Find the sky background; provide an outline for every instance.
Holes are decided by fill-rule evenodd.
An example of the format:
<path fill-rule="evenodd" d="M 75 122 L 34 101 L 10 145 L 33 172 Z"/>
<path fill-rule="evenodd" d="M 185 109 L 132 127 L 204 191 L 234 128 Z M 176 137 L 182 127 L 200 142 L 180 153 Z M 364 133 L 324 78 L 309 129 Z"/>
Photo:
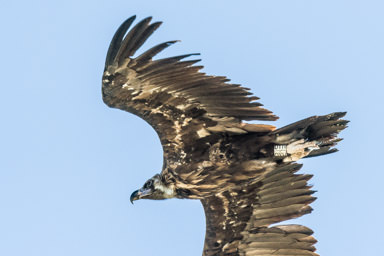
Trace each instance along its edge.
<path fill-rule="evenodd" d="M 116 29 L 125 19 L 134 14 L 140 19 L 150 16 L 164 23 L 143 48 L 165 41 L 179 39 L 183 41 L 166 50 L 161 56 L 200 52 L 205 72 L 216 75 L 225 75 L 251 89 L 264 105 L 281 117 L 274 125 L 282 126 L 315 114 L 326 114 L 336 111 L 347 111 L 351 126 L 340 135 L 346 139 L 338 145 L 340 153 L 304 160 L 303 172 L 316 174 L 312 180 L 318 200 L 313 203 L 314 213 L 292 221 L 314 229 L 319 255 L 380 255 L 384 241 L 383 228 L 383 189 L 384 171 L 381 162 L 383 155 L 383 130 L 384 4 L 381 0 L 265 1 L 131 1 L 127 0 L 91 1 L 2 1 L 0 12 L 0 72 L 1 76 L 0 125 L 0 256 L 74 256 L 179 255 L 192 256 L 201 255 L 205 231 L 205 217 L 199 201 L 185 200 L 149 201 L 143 200 L 131 205 L 129 195 L 162 168 L 162 150 L 157 136 L 150 126 L 137 117 L 122 111 L 108 108 L 101 100 L 101 80 L 107 48 Z"/>

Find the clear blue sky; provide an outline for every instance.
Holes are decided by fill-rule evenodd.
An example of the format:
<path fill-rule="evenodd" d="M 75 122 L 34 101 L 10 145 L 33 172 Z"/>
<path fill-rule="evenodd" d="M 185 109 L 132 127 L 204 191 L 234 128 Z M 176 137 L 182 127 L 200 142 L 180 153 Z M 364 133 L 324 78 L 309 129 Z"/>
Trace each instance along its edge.
<path fill-rule="evenodd" d="M 383 2 L 379 0 L 267 1 L 130 1 L 126 0 L 94 1 L 12 1 L 2 2 L 0 20 L 1 31 L 0 50 L 1 93 L 0 110 L 0 256 L 72 256 L 181 255 L 190 256 L 201 255 L 205 230 L 203 209 L 198 201 L 183 200 L 153 201 L 139 201 L 133 206 L 128 202 L 131 192 L 140 187 L 147 178 L 160 171 L 162 164 L 162 150 L 155 132 L 144 121 L 130 114 L 104 106 L 101 97 L 101 79 L 107 47 L 113 34 L 122 21 L 135 13 L 140 18 L 151 16 L 165 22 L 145 47 L 168 40 L 179 39 L 183 41 L 165 52 L 162 56 L 200 52 L 206 72 L 217 75 L 226 75 L 235 82 L 251 88 L 265 106 L 281 117 L 275 124 L 281 126 L 315 114 L 325 114 L 335 111 L 347 111 L 351 126 L 341 134 L 345 139 L 339 146 L 340 152 L 327 156 L 305 160 L 304 172 L 316 174 L 312 181 L 318 200 L 312 204 L 315 210 L 312 214 L 293 221 L 314 228 L 319 254 L 324 255 L 380 255 L 383 243 L 383 186 L 384 172 L 381 162 L 383 155 L 383 117 L 384 25 Z"/>

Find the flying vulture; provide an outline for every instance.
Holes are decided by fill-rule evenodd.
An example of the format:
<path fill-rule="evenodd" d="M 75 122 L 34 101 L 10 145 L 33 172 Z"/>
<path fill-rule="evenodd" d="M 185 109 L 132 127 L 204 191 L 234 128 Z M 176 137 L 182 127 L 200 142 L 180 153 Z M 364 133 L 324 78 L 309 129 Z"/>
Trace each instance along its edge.
<path fill-rule="evenodd" d="M 313 210 L 309 205 L 315 198 L 308 182 L 313 175 L 297 173 L 303 165 L 295 162 L 300 159 L 332 153 L 338 151 L 334 147 L 341 139 L 336 135 L 346 127 L 348 121 L 341 119 L 346 113 L 338 112 L 322 116 L 313 116 L 278 129 L 271 125 L 246 123 L 251 120 L 272 121 L 278 118 L 270 111 L 262 107 L 257 98 L 250 93 L 249 89 L 236 84 L 229 83 L 229 79 L 223 76 L 210 76 L 200 71 L 203 67 L 194 64 L 200 60 L 187 58 L 195 54 L 188 54 L 160 59 L 154 58 L 157 54 L 177 41 L 170 41 L 159 44 L 138 55 L 134 55 L 151 34 L 160 26 L 161 22 L 151 23 L 151 17 L 142 20 L 129 30 L 136 16 L 128 18 L 118 29 L 109 45 L 102 81 L 102 100 L 110 107 L 130 112 L 144 119 L 156 130 L 163 148 L 164 160 L 161 172 L 148 179 L 142 187 L 131 194 L 131 201 L 142 199 L 161 199 L 176 198 L 201 200 L 206 218 L 206 232 L 203 256 L 222 255 L 316 255 L 314 245 L 316 241 L 312 236 L 312 230 L 302 225 L 273 225 L 309 213 Z"/>

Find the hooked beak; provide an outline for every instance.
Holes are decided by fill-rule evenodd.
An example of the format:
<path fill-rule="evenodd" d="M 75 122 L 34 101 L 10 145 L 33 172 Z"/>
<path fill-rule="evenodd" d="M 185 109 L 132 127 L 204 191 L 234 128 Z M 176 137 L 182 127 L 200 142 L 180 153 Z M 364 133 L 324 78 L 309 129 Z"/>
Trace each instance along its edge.
<path fill-rule="evenodd" d="M 133 192 L 130 197 L 130 201 L 133 205 L 133 201 L 135 200 L 138 200 L 139 199 L 138 194 L 138 190 L 137 190 Z"/>
<path fill-rule="evenodd" d="M 130 201 L 133 205 L 133 201 L 138 200 L 146 196 L 151 194 L 152 192 L 152 190 L 150 189 L 145 189 L 141 188 L 141 189 L 135 191 L 131 194 L 130 199 Z"/>

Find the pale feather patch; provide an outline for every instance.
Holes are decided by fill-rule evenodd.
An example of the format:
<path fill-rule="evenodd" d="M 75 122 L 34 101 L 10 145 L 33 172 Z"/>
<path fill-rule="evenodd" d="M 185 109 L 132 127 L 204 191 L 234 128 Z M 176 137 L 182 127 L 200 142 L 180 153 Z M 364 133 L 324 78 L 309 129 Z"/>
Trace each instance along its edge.
<path fill-rule="evenodd" d="M 154 186 L 155 189 L 161 191 L 162 191 L 166 198 L 172 198 L 176 196 L 176 194 L 174 188 L 172 188 L 165 186 L 160 183 L 155 183 Z"/>
<path fill-rule="evenodd" d="M 198 134 L 199 138 L 202 138 L 210 135 L 210 131 L 209 133 L 205 128 L 201 128 L 201 129 L 197 131 L 197 136 Z"/>
<path fill-rule="evenodd" d="M 208 127 L 207 130 L 213 132 L 223 132 L 225 131 L 225 127 L 222 125 L 215 125 L 217 126 Z"/>
<path fill-rule="evenodd" d="M 264 159 L 260 159 L 258 160 L 254 160 L 246 161 L 241 164 L 242 169 L 245 171 L 250 171 L 263 170 L 263 169 L 276 166 L 276 163 L 274 162 L 268 162 Z"/>
<path fill-rule="evenodd" d="M 184 110 L 188 108 L 191 104 L 179 104 L 181 105 L 177 105 L 176 108 L 183 111 Z"/>
<path fill-rule="evenodd" d="M 226 126 L 225 131 L 229 133 L 239 134 L 243 134 L 248 133 L 248 132 L 242 129 L 233 127 L 227 127 Z"/>
<path fill-rule="evenodd" d="M 156 108 L 150 110 L 151 112 L 151 114 L 160 114 L 164 116 L 165 116 L 164 112 L 161 110 L 162 106 L 160 106 Z"/>
<path fill-rule="evenodd" d="M 225 197 L 220 193 L 216 194 L 216 196 L 222 201 L 223 205 L 224 212 L 224 216 L 227 220 L 229 212 L 229 202 L 227 198 Z M 223 223 L 223 230 L 226 230 L 227 226 L 227 222 L 225 220 Z"/>
<path fill-rule="evenodd" d="M 183 114 L 182 113 L 181 118 L 183 118 L 184 122 L 183 120 L 182 127 L 188 126 L 187 125 L 194 119 L 190 117 L 189 118 L 185 118 L 185 115 Z"/>
<path fill-rule="evenodd" d="M 310 152 L 314 150 L 319 149 L 318 142 L 316 141 L 311 141 L 307 142 L 303 139 L 296 141 L 287 145 L 286 150 L 289 155 L 282 160 L 285 162 L 291 162 L 296 161 L 308 155 L 309 155 Z"/>

